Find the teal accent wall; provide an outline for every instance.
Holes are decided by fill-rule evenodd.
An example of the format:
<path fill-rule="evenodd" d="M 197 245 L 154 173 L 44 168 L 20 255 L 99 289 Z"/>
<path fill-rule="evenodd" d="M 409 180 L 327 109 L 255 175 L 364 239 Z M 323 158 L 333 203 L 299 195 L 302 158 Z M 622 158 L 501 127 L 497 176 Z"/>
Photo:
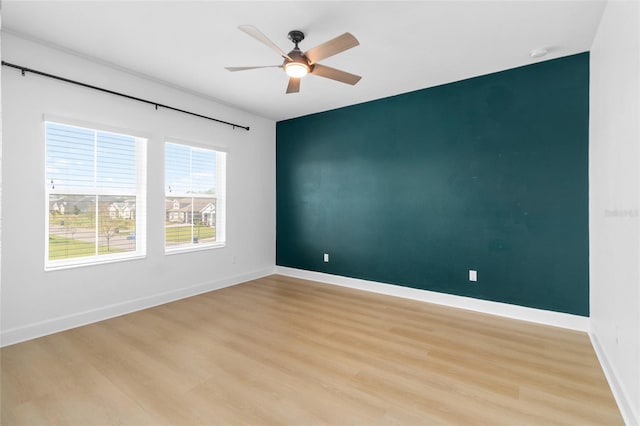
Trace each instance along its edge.
<path fill-rule="evenodd" d="M 588 234 L 588 161 L 589 55 L 584 53 L 277 123 L 277 265 L 297 268 L 585 316 L 589 315 Z M 478 270 L 478 283 L 468 282 L 468 269 Z M 323 263 L 323 253 L 330 253 L 330 263 Z"/>

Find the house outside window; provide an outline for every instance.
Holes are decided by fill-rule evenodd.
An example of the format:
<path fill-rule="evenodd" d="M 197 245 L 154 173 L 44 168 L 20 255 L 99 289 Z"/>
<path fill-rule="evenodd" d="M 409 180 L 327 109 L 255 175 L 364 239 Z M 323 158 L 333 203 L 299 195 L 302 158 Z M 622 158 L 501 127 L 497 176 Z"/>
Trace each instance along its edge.
<path fill-rule="evenodd" d="M 224 246 L 225 241 L 225 211 L 226 179 L 226 153 L 224 152 L 183 143 L 166 142 L 165 149 L 165 249 L 167 253 Z"/>
<path fill-rule="evenodd" d="M 146 253 L 145 225 L 146 191 L 146 139 L 129 135 L 52 122 L 45 122 L 46 144 L 46 203 L 47 207 L 45 265 L 47 270 L 143 257 Z"/>

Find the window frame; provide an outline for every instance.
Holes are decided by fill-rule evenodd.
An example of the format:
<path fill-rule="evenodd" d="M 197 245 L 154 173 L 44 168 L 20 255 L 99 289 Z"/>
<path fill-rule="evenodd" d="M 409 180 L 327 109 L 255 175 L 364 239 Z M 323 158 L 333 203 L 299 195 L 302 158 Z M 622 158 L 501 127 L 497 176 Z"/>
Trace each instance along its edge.
<path fill-rule="evenodd" d="M 44 163 L 45 200 L 44 205 L 45 228 L 44 239 L 44 271 L 51 271 L 139 259 L 145 258 L 147 253 L 147 240 L 146 236 L 147 224 L 147 151 L 149 136 L 143 132 L 90 122 L 70 119 L 56 116 L 43 115 Z M 85 195 L 98 197 L 112 195 L 133 195 L 136 199 L 135 235 L 136 241 L 136 250 L 127 252 L 103 254 L 97 254 L 66 259 L 49 260 L 50 244 L 50 197 L 55 194 L 66 195 Z M 122 190 L 96 187 L 86 190 L 81 188 L 53 190 L 47 179 L 48 154 L 49 150 L 48 141 L 48 123 L 88 130 L 96 132 L 113 134 L 135 138 L 135 152 L 136 186 L 135 190 L 124 194 Z"/>
<path fill-rule="evenodd" d="M 187 140 L 180 138 L 170 138 L 168 137 L 164 139 L 163 152 L 163 185 L 164 189 L 163 194 L 163 218 L 163 242 L 165 255 L 171 255 L 199 251 L 223 248 L 226 246 L 226 191 L 228 151 L 225 149 L 215 145 Z M 201 150 L 212 151 L 216 153 L 216 192 L 214 197 L 216 201 L 215 207 L 216 211 L 216 241 L 196 244 L 192 240 L 190 244 L 186 244 L 171 246 L 167 246 L 166 239 L 166 216 L 167 212 L 166 207 L 166 203 L 168 198 L 167 169 L 167 144 L 181 145 Z M 176 193 L 174 198 L 213 198 L 204 194 L 187 194 Z M 222 167 L 223 173 L 218 173 L 219 167 Z M 223 154 L 221 158 L 218 154 Z"/>

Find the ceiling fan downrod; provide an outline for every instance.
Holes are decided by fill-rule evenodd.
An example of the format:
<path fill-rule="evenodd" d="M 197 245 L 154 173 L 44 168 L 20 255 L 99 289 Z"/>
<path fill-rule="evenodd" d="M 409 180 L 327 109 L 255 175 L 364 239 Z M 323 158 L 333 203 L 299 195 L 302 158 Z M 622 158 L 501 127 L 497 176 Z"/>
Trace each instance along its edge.
<path fill-rule="evenodd" d="M 288 39 L 292 41 L 295 45 L 295 50 L 299 50 L 298 43 L 299 43 L 304 40 L 305 36 L 303 32 L 298 30 L 293 30 L 288 33 Z"/>

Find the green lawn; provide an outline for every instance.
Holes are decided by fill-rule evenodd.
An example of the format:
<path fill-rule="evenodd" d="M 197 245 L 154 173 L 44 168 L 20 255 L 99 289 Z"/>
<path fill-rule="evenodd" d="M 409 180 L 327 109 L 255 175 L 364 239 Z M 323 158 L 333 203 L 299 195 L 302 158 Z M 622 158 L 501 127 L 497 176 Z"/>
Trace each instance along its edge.
<path fill-rule="evenodd" d="M 49 214 L 49 220 L 51 225 L 62 225 L 68 228 L 77 228 L 82 229 L 87 228 L 91 228 L 95 227 L 95 216 L 90 214 L 75 215 L 71 214 L 66 215 L 54 214 Z"/>
<path fill-rule="evenodd" d="M 72 239 L 54 235 L 49 235 L 49 260 L 56 260 L 96 255 L 95 254 L 95 244 L 79 240 Z M 108 252 L 106 246 L 98 246 L 98 254 L 116 253 L 124 251 L 123 250 L 111 247 Z"/>
<path fill-rule="evenodd" d="M 55 260 L 91 256 L 95 255 L 95 243 L 63 237 L 58 235 L 49 235 L 49 260 Z M 191 224 L 182 226 L 174 226 L 165 228 L 165 241 L 171 243 L 188 243 L 192 242 Z M 215 228 L 204 225 L 200 225 L 193 228 L 193 236 L 198 238 L 199 241 L 210 240 L 215 239 Z M 106 246 L 100 245 L 98 248 L 98 254 L 116 253 L 126 251 L 112 246 L 108 252 Z M 74 225 L 80 225 L 77 221 Z M 69 223 L 67 218 L 65 223 Z"/>
<path fill-rule="evenodd" d="M 165 241 L 173 243 L 192 242 L 191 225 L 186 225 L 184 226 L 173 226 L 165 228 Z M 215 238 L 215 228 L 204 225 L 193 226 L 193 236 L 198 238 L 200 240 Z"/>

